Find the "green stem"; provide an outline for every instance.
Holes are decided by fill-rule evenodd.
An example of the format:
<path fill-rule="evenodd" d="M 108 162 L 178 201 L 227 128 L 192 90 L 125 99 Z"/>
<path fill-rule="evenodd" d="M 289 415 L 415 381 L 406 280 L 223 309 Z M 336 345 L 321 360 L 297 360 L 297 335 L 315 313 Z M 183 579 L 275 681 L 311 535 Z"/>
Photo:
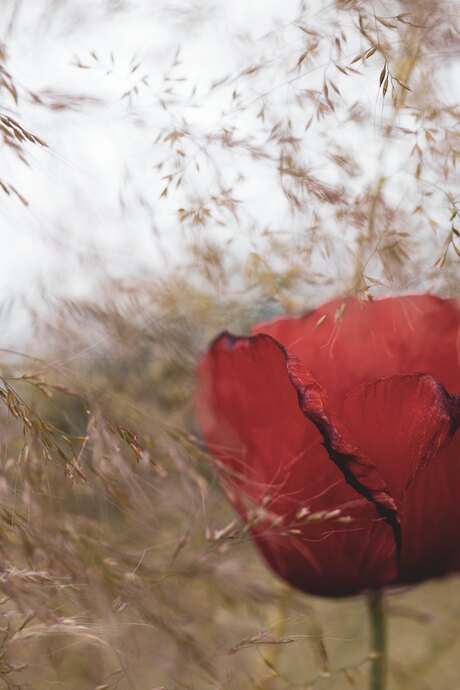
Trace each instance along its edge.
<path fill-rule="evenodd" d="M 370 681 L 370 690 L 384 690 L 386 686 L 387 656 L 387 645 L 386 622 L 383 597 L 383 593 L 379 590 L 375 590 L 370 593 L 368 600 L 368 608 L 370 619 L 372 651 Z"/>

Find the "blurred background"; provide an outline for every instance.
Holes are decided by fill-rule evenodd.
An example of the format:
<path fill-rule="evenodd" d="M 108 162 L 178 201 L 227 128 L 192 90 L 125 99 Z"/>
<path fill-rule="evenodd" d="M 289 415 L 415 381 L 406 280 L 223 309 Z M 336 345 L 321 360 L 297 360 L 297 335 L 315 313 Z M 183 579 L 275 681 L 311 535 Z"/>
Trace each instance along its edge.
<path fill-rule="evenodd" d="M 88 689 L 334 689 L 367 687 L 369 641 L 364 603 L 360 598 L 332 602 L 294 593 L 266 570 L 216 482 L 213 465 L 201 443 L 193 412 L 195 365 L 210 339 L 223 329 L 245 334 L 251 323 L 284 313 L 300 313 L 333 296 L 355 294 L 363 300 L 385 295 L 427 291 L 460 298 L 459 115 L 460 8 L 457 2 L 418 0 L 368 3 L 358 0 L 304 2 L 189 0 L 2 0 L 0 27 L 0 127 L 2 139 L 0 177 L 1 401 L 0 534 L 0 687 Z M 458 582 L 453 578 L 390 594 L 390 690 L 453 690 L 460 687 Z"/>

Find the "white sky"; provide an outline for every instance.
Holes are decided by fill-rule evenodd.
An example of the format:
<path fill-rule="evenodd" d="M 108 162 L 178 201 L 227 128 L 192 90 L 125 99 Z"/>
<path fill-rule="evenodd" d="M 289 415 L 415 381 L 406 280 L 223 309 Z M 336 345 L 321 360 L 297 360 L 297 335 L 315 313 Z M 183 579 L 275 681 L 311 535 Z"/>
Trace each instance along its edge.
<path fill-rule="evenodd" d="M 173 86 L 184 102 L 173 112 L 178 127 L 184 114 L 200 134 L 221 127 L 224 110 L 229 123 L 256 137 L 254 116 L 231 108 L 232 82 L 209 95 L 209 84 L 254 63 L 268 50 L 267 60 L 273 62 L 273 71 L 267 70 L 266 87 L 273 88 L 277 65 L 300 52 L 303 36 L 291 27 L 299 9 L 298 0 L 233 0 L 229 2 L 210 0 L 155 3 L 148 0 L 3 0 L 1 34 L 8 50 L 8 65 L 20 93 L 19 122 L 50 144 L 47 150 L 27 145 L 29 168 L 17 160 L 3 146 L 0 178 L 12 183 L 29 201 L 27 208 L 6 194 L 0 198 L 2 229 L 0 236 L 0 289 L 6 304 L 9 296 L 31 302 L 39 289 L 50 295 L 79 295 L 93 291 L 101 260 L 111 276 L 154 276 L 177 260 L 183 237 L 176 218 L 181 198 L 169 198 L 159 204 L 158 196 L 163 184 L 154 165 L 167 149 L 153 145 L 158 132 L 170 121 L 157 102 L 165 86 L 163 79 L 179 46 L 181 63 L 173 74 L 188 79 Z M 249 179 L 241 188 L 246 207 L 259 224 L 283 222 L 286 210 L 276 195 L 272 175 L 261 167 L 242 166 Z M 84 103 L 70 111 L 50 110 L 29 103 L 28 90 L 46 94 L 94 97 L 94 103 Z M 351 82 L 351 90 L 380 117 L 373 74 Z M 372 174 L 380 141 L 374 132 L 357 132 L 358 155 L 366 155 L 368 175 Z M 9 314 L 2 338 L 4 345 L 15 339 L 25 323 L 17 302 L 13 314 Z M 321 25 L 321 15 L 328 3 L 318 2 L 308 15 L 311 22 Z M 219 173 L 230 186 L 235 168 L 222 159 Z M 338 139 L 347 145 L 351 132 L 332 120 Z M 226 230 L 220 230 L 222 239 L 234 237 L 239 228 L 229 218 Z M 208 175 L 196 175 L 197 195 L 211 183 Z M 247 233 L 240 232 L 237 240 L 245 252 L 251 250 Z M 139 91 L 130 102 L 121 95 L 138 83 Z M 320 170 L 323 161 L 315 159 L 315 141 L 310 157 Z M 311 74 L 311 86 L 323 77 L 320 71 Z M 402 165 L 396 153 L 393 163 L 395 170 Z M 76 59 L 92 68 L 79 70 Z M 148 85 L 137 82 L 148 73 Z M 8 112 L 5 96 L 0 110 Z M 284 38 L 277 46 L 276 32 Z M 320 152 L 325 142 L 316 142 Z M 132 74 L 132 66 L 141 64 Z M 254 91 L 255 101 L 261 92 Z"/>
<path fill-rule="evenodd" d="M 29 296 L 40 285 L 51 292 L 75 294 L 89 289 L 88 259 L 92 251 L 109 265 L 113 275 L 158 269 L 163 261 L 151 232 L 152 223 L 167 228 L 176 221 L 177 203 L 146 213 L 130 195 L 145 194 L 154 208 L 158 197 L 153 140 L 166 121 L 155 102 L 163 79 L 179 44 L 187 64 L 182 71 L 190 84 L 196 84 L 199 92 L 207 89 L 211 80 L 234 72 L 250 58 L 253 42 L 274 26 L 280 6 L 277 1 L 237 1 L 225 4 L 202 2 L 195 11 L 191 2 L 188 15 L 182 11 L 189 3 L 154 3 L 138 0 L 127 3 L 129 11 L 120 10 L 107 17 L 107 2 L 29 0 L 4 3 L 2 34 L 8 49 L 8 65 L 22 98 L 19 107 L 21 124 L 47 141 L 49 151 L 27 145 L 29 168 L 3 150 L 1 177 L 9 181 L 29 200 L 27 209 L 14 198 L 1 197 L 0 210 L 2 216 L 0 289 L 3 295 Z M 80 112 L 49 111 L 28 103 L 24 92 L 30 91 L 93 97 L 100 103 L 82 103 Z M 208 111 L 204 103 L 197 118 L 201 127 L 212 126 L 221 107 L 215 98 Z M 130 107 L 121 97 L 146 72 L 150 86 L 142 86 Z M 283 3 L 282 12 L 284 22 L 296 11 L 297 1 Z M 75 65 L 76 57 L 92 69 L 78 69 Z M 120 209 L 120 190 L 125 190 L 125 210 Z M 236 34 L 250 31 L 246 42 L 235 38 Z M 78 252 L 86 257 L 84 266 L 78 265 Z M 139 61 L 142 65 L 130 76 L 132 65 Z M 98 62 L 90 56 L 96 50 Z"/>

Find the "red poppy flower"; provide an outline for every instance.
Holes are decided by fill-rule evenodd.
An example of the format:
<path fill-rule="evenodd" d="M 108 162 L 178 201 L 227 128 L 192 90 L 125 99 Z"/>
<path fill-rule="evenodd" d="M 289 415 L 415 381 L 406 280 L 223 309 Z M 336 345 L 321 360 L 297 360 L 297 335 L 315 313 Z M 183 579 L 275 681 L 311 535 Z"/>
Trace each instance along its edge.
<path fill-rule="evenodd" d="M 360 305 L 356 299 L 347 299 L 343 319 L 334 318 L 342 302 L 335 299 L 300 318 L 283 318 L 254 327 L 252 337 L 237 337 L 225 332 L 215 340 L 200 363 L 196 413 L 210 451 L 216 459 L 226 491 L 245 521 L 250 523 L 257 545 L 272 568 L 283 578 L 304 591 L 329 596 L 342 596 L 395 583 L 412 583 L 460 569 L 460 434 L 454 435 L 460 424 L 460 314 L 454 301 L 426 295 L 382 299 Z"/>

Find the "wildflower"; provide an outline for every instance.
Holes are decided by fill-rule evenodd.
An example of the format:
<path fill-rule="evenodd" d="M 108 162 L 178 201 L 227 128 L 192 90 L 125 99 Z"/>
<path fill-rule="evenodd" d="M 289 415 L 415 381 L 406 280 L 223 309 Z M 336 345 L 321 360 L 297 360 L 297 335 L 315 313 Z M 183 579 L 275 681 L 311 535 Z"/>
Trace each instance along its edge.
<path fill-rule="evenodd" d="M 460 311 L 454 301 L 425 295 L 388 298 L 360 304 L 356 299 L 334 300 L 299 318 L 288 317 L 255 326 L 251 337 L 237 337 L 225 332 L 216 338 L 200 363 L 196 413 L 209 449 L 217 461 L 222 482 L 234 506 L 249 525 L 261 553 L 279 576 L 306 592 L 329 596 L 343 596 L 398 583 L 412 583 L 460 569 L 460 434 L 454 435 L 460 424 Z"/>

